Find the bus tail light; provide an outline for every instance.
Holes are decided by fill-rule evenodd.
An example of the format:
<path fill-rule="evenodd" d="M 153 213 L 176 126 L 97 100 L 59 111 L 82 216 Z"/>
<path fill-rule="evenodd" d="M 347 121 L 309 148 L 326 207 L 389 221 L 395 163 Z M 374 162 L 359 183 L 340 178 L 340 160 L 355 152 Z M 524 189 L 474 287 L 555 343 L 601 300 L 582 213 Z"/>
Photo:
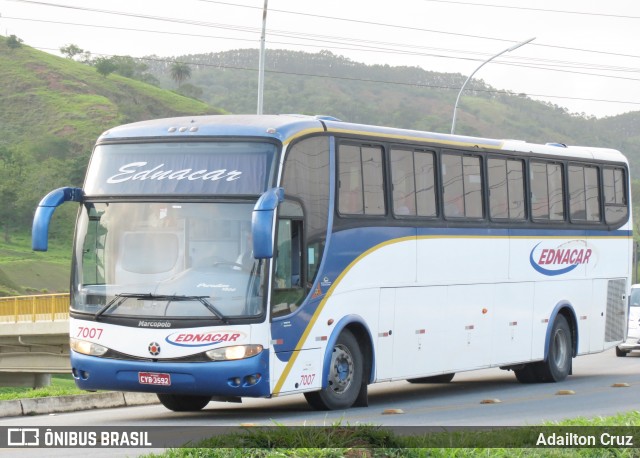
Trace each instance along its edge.
<path fill-rule="evenodd" d="M 214 361 L 238 360 L 254 356 L 260 353 L 263 349 L 262 345 L 239 345 L 237 346 L 232 346 L 214 349 L 206 352 L 207 357 Z"/>
<path fill-rule="evenodd" d="M 78 353 L 94 356 L 101 356 L 105 354 L 108 350 L 108 348 L 101 345 L 95 343 L 77 339 L 71 338 L 70 341 L 70 348 Z"/>

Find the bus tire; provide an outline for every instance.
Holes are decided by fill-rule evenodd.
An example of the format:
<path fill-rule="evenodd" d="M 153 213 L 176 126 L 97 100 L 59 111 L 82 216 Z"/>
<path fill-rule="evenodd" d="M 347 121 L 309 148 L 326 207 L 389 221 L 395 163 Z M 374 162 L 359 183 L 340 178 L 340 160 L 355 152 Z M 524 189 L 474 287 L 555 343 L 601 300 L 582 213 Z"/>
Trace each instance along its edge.
<path fill-rule="evenodd" d="M 573 350 L 571 329 L 564 315 L 558 314 L 553 324 L 547 357 L 546 361 L 538 363 L 536 370 L 540 382 L 559 382 L 565 379 L 571 371 Z"/>
<path fill-rule="evenodd" d="M 178 412 L 198 411 L 203 409 L 209 402 L 211 398 L 207 396 L 194 396 L 186 395 L 164 394 L 157 394 L 157 396 L 160 401 L 167 409 Z"/>
<path fill-rule="evenodd" d="M 410 383 L 447 383 L 451 382 L 455 375 L 455 373 L 449 373 L 433 376 L 410 379 L 406 380 Z"/>
<path fill-rule="evenodd" d="M 304 393 L 305 398 L 310 406 L 317 410 L 336 410 L 350 408 L 355 402 L 363 386 L 363 356 L 358 344 L 357 340 L 349 330 L 343 330 L 339 336 L 333 349 L 327 376 L 327 387 L 320 391 Z"/>

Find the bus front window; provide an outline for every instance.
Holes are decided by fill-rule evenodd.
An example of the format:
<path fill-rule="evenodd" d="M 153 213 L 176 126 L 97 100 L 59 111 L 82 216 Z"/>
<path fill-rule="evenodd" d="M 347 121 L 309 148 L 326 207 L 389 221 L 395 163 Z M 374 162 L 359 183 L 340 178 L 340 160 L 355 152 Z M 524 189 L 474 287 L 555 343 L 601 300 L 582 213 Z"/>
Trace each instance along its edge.
<path fill-rule="evenodd" d="M 235 317 L 257 316 L 263 312 L 263 303 L 261 286 L 262 264 L 251 256 L 250 221 L 253 203 L 114 202 L 110 203 L 86 203 L 79 220 L 74 267 L 74 279 L 72 308 L 77 311 L 110 316 L 169 318 L 207 318 L 224 320 Z"/>

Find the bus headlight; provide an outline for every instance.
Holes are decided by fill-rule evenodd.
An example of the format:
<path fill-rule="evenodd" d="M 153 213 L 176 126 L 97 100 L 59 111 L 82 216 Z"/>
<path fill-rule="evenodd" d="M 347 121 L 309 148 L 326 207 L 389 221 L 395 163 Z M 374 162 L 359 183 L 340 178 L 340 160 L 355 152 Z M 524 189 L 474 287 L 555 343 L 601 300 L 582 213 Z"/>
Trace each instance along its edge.
<path fill-rule="evenodd" d="M 108 348 L 101 345 L 95 343 L 77 339 L 71 338 L 70 341 L 70 348 L 75 351 L 82 354 L 94 356 L 101 356 L 105 354 L 108 350 Z"/>
<path fill-rule="evenodd" d="M 254 356 L 260 353 L 263 349 L 262 345 L 239 345 L 237 346 L 232 346 L 214 349 L 206 352 L 207 357 L 214 361 L 237 360 Z"/>

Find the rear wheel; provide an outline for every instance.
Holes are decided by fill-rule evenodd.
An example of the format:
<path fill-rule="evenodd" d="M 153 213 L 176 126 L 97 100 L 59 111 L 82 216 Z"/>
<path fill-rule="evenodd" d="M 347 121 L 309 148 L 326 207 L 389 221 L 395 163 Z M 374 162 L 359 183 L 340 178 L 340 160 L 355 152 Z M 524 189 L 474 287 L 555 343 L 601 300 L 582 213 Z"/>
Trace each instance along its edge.
<path fill-rule="evenodd" d="M 178 412 L 194 411 L 198 411 L 204 408 L 208 404 L 212 397 L 202 396 L 176 395 L 172 394 L 157 394 L 157 396 L 160 401 L 167 409 Z"/>
<path fill-rule="evenodd" d="M 449 373 L 447 374 L 443 374 L 434 376 L 417 378 L 410 379 L 406 380 L 410 383 L 447 383 L 451 382 L 455 375 L 455 373 Z"/>
<path fill-rule="evenodd" d="M 338 338 L 332 352 L 327 379 L 327 387 L 323 390 L 304 394 L 308 403 L 316 410 L 330 410 L 345 409 L 351 407 L 357 399 L 363 384 L 363 357 L 356 339 L 350 331 L 344 330 Z"/>
<path fill-rule="evenodd" d="M 546 361 L 539 363 L 538 372 L 540 379 L 544 382 L 558 382 L 563 380 L 570 374 L 573 353 L 571 329 L 564 315 L 558 314 L 556 318 L 552 329 L 548 357 Z"/>
<path fill-rule="evenodd" d="M 554 322 L 552 329 L 547 360 L 535 363 L 526 364 L 520 369 L 514 370 L 517 380 L 522 383 L 558 382 L 564 380 L 571 372 L 573 352 L 573 341 L 570 327 L 564 315 L 558 314 Z"/>

